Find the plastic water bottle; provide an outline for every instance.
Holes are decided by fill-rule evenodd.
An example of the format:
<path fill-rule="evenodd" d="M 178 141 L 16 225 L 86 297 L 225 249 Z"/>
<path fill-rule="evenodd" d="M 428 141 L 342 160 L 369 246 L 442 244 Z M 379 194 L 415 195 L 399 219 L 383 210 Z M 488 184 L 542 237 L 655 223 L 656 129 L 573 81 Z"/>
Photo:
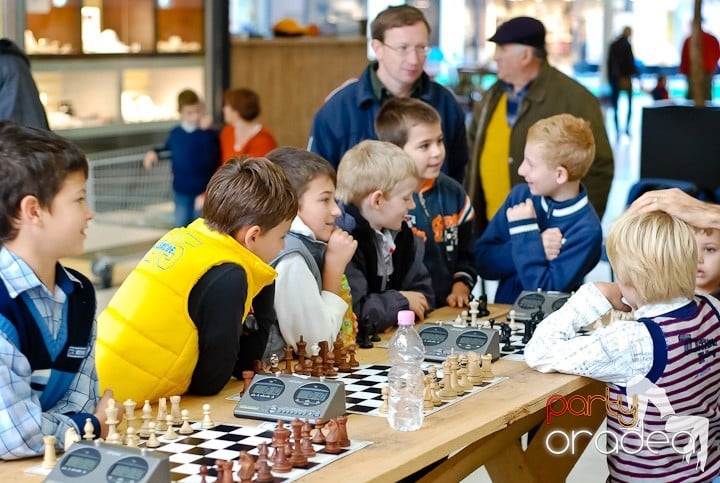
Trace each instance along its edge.
<path fill-rule="evenodd" d="M 402 431 L 412 431 L 420 428 L 424 418 L 423 408 L 424 374 L 421 366 L 425 353 L 425 349 L 421 339 L 414 327 L 415 315 L 413 311 L 399 311 L 398 316 L 398 328 L 390 340 L 388 348 L 388 356 L 391 367 L 388 374 L 388 421 L 392 429 Z"/>

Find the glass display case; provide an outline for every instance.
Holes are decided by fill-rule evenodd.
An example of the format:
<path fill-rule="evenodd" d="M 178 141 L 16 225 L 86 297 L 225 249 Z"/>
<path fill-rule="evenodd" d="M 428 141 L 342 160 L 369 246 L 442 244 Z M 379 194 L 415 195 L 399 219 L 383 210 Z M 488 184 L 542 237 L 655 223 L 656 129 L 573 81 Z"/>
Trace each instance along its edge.
<path fill-rule="evenodd" d="M 205 98 L 206 74 L 204 52 L 205 1 L 198 0 L 29 0 L 25 3 L 26 15 L 24 47 L 30 57 L 33 74 L 48 115 L 50 127 L 70 137 L 128 133 L 154 129 L 165 129 L 177 119 L 176 96 L 182 89 L 194 89 L 201 98 Z"/>

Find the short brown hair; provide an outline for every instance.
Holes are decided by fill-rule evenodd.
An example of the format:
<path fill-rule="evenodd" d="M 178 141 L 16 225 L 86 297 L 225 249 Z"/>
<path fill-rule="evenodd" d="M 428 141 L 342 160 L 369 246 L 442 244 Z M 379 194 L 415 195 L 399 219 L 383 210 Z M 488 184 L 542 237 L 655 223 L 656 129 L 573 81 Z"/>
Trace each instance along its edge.
<path fill-rule="evenodd" d="M 583 119 L 567 114 L 560 114 L 536 121 L 528 130 L 526 142 L 534 142 L 542 144 L 543 160 L 552 167 L 563 166 L 568 172 L 569 181 L 579 180 L 586 175 L 595 157 L 595 145 L 590 123 Z"/>
<path fill-rule="evenodd" d="M 185 89 L 178 94 L 177 103 L 178 101 L 178 111 L 181 111 L 183 107 L 188 106 L 195 105 L 200 103 L 200 99 L 196 92 L 190 89 Z"/>
<path fill-rule="evenodd" d="M 287 220 L 291 220 L 296 216 L 298 209 L 297 198 L 291 184 L 281 168 L 265 158 L 234 158 L 217 170 L 208 183 L 203 210 L 203 214 L 208 228 L 233 236 L 243 227 L 257 225 L 265 232 L 270 230 Z"/>
<path fill-rule="evenodd" d="M 35 196 L 42 207 L 50 208 L 55 197 L 70 173 L 82 172 L 87 179 L 89 169 L 85 154 L 72 142 L 52 132 L 33 128 L 7 121 L 0 121 L 0 243 L 13 240 L 18 236 L 17 217 L 22 199 L 28 196 Z"/>
<path fill-rule="evenodd" d="M 282 168 L 284 172 L 293 186 L 299 201 L 302 197 L 311 181 L 321 176 L 326 176 L 330 178 L 335 185 L 336 179 L 336 172 L 329 162 L 319 155 L 300 148 L 290 147 L 278 147 L 266 155 L 268 159 Z"/>
<path fill-rule="evenodd" d="M 607 255 L 618 281 L 631 286 L 635 289 L 642 304 L 657 303 L 671 300 L 678 297 L 692 298 L 695 290 L 695 278 L 698 260 L 697 244 L 692 229 L 686 223 L 662 211 L 653 211 L 648 213 L 626 212 L 613 222 L 609 232 L 606 245 Z"/>
<path fill-rule="evenodd" d="M 379 110 L 375 120 L 375 132 L 379 140 L 389 142 L 403 148 L 408 140 L 410 128 L 420 124 L 441 124 L 441 118 L 439 114 L 432 106 L 418 99 L 410 98 L 393 97 L 385 102 Z"/>
<path fill-rule="evenodd" d="M 243 88 L 238 88 L 225 91 L 223 98 L 224 105 L 227 105 L 238 112 L 241 118 L 247 121 L 251 121 L 257 118 L 260 113 L 260 102 L 257 93 L 249 89 Z"/>
<path fill-rule="evenodd" d="M 383 42 L 385 32 L 390 29 L 399 27 L 415 25 L 421 21 L 426 27 L 429 35 L 431 28 L 427 20 L 421 11 L 414 7 L 407 5 L 400 5 L 398 6 L 391 6 L 378 14 L 371 24 L 371 38 Z"/>

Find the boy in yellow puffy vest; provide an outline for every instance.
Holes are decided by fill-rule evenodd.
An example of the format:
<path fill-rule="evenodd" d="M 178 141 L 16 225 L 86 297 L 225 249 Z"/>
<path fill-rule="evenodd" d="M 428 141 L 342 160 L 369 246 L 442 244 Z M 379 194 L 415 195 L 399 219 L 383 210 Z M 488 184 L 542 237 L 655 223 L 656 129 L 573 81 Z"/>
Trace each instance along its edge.
<path fill-rule="evenodd" d="M 272 282 L 277 274 L 268 264 L 284 246 L 284 238 L 298 209 L 297 200 L 294 190 L 281 169 L 264 158 L 234 159 L 220 168 L 209 182 L 203 216 L 186 227 L 173 229 L 156 243 L 121 286 L 98 320 L 97 363 L 101 387 L 113 387 L 117 399 L 151 400 L 188 391 L 201 395 L 212 395 L 220 391 L 232 376 L 252 367 L 252 361 L 261 358 L 266 344 L 270 326 L 274 322 Z M 245 320 L 252 311 L 253 323 Z"/>

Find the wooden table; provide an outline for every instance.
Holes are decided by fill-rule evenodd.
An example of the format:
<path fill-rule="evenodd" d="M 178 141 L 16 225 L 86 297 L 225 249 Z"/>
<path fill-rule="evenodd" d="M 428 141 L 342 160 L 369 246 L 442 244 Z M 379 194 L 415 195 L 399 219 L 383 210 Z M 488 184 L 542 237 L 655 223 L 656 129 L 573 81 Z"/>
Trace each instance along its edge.
<path fill-rule="evenodd" d="M 578 438 L 575 454 L 561 457 L 551 455 L 544 447 L 545 436 L 552 430 L 587 429 L 594 433 L 606 415 L 599 405 L 590 417 L 566 416 L 554 418 L 551 425 L 544 425 L 546 402 L 551 395 L 559 394 L 566 397 L 604 394 L 605 384 L 578 376 L 538 373 L 521 362 L 500 360 L 492 364 L 494 374 L 510 379 L 468 397 L 425 418 L 420 431 L 400 432 L 391 430 L 385 418 L 352 414 L 347 422 L 350 439 L 373 441 L 371 445 L 303 478 L 307 482 L 336 481 L 345 477 L 355 481 L 396 481 L 450 455 L 448 459 L 419 481 L 459 481 L 484 464 L 493 482 L 563 482 L 590 439 Z M 180 407 L 190 410 L 191 419 L 202 418 L 201 405 L 209 402 L 212 406 L 212 417 L 215 422 L 234 422 L 242 424 L 258 424 L 251 420 L 235 418 L 232 412 L 236 403 L 225 398 L 239 392 L 242 387 L 242 381 L 231 380 L 221 393 L 210 398 L 184 396 Z M 22 461 L 0 462 L 0 481 L 40 481 L 41 477 L 24 473 L 23 469 L 40 464 L 41 457 Z M 357 351 L 357 358 L 362 363 L 387 363 L 387 350 L 376 348 Z M 453 320 L 458 310 L 445 308 L 434 312 L 429 320 Z M 521 447 L 520 438 L 530 429 L 538 425 L 542 426 L 526 450 Z M 490 306 L 491 316 L 499 320 L 507 313 L 509 306 Z M 390 334 L 384 334 L 383 339 L 387 340 Z"/>

